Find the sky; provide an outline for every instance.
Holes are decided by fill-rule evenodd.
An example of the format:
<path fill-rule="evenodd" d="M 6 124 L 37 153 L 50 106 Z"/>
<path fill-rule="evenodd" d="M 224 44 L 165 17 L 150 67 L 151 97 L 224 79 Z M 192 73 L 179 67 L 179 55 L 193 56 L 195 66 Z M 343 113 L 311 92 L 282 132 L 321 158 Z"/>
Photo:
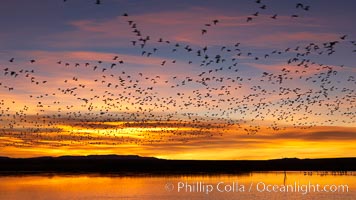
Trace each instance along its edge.
<path fill-rule="evenodd" d="M 194 1 L 154 0 L 141 1 L 121 0 L 101 0 L 99 5 L 95 0 L 35 0 L 31 1 L 3 0 L 0 9 L 0 156 L 19 157 L 104 154 L 140 155 L 169 159 L 270 159 L 292 157 L 304 158 L 355 157 L 356 149 L 353 144 L 356 140 L 356 102 L 355 83 L 356 28 L 353 24 L 355 2 L 350 0 L 330 1 L 315 0 L 311 1 L 253 0 Z"/>

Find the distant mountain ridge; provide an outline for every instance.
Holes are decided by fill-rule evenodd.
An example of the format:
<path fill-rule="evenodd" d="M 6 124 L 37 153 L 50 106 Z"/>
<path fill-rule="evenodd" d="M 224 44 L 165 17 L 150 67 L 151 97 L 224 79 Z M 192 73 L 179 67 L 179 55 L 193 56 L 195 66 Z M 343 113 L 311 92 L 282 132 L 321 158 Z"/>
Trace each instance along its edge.
<path fill-rule="evenodd" d="M 125 155 L 109 154 L 106 154 L 102 155 L 89 155 L 81 156 L 73 155 L 53 156 L 41 156 L 37 157 L 19 158 L 15 158 L 4 156 L 0 156 L 0 159 L 64 159 L 62 160 L 69 159 L 129 159 L 127 160 L 136 159 L 141 159 L 145 160 L 149 159 L 158 160 L 172 160 L 170 159 L 162 159 L 154 157 L 148 157 L 136 155 Z M 177 161 L 181 160 L 182 161 L 279 161 L 286 160 L 284 161 L 290 160 L 288 161 L 295 160 L 328 160 L 335 159 L 333 160 L 346 159 L 356 159 L 356 157 L 350 157 L 330 158 L 302 158 L 304 159 L 293 157 L 295 158 L 281 158 L 277 159 L 259 160 L 187 160 L 179 159 L 175 161 Z"/>
<path fill-rule="evenodd" d="M 143 157 L 136 155 L 112 155 L 65 156 L 53 157 L 17 158 L 0 157 L 0 173 L 35 172 L 54 172 L 87 173 L 97 172 L 102 173 L 128 173 L 177 174 L 228 173 L 235 173 L 255 171 L 356 171 L 356 157 L 346 158 L 328 158 L 308 159 L 288 158 L 268 160 L 172 160 L 160 159 L 152 157 Z"/>
<path fill-rule="evenodd" d="M 128 160 L 141 159 L 145 160 L 150 159 L 157 159 L 159 158 L 151 157 L 144 157 L 137 155 L 122 155 L 110 154 L 108 155 L 96 155 L 78 156 L 60 156 L 56 158 L 61 159 L 121 159 Z"/>
<path fill-rule="evenodd" d="M 72 160 L 79 159 L 77 160 L 86 159 L 99 159 L 97 160 L 106 159 L 125 159 L 129 160 L 140 159 L 148 160 L 146 159 L 157 159 L 159 158 L 151 157 L 144 157 L 137 155 L 120 155 L 112 154 L 108 154 L 106 155 L 95 155 L 77 156 L 73 156 L 67 155 L 55 157 L 49 156 L 32 157 L 26 158 L 15 158 L 0 156 L 0 159 L 51 159 L 68 160 Z"/>

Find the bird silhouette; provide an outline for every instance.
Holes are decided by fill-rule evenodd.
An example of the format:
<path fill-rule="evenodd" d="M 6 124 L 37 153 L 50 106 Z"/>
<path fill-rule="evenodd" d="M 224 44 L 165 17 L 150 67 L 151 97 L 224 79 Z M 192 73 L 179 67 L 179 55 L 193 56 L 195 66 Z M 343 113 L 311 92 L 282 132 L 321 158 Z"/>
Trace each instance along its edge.
<path fill-rule="evenodd" d="M 26 90 L 22 98 L 28 98 L 21 102 L 15 102 L 4 97 L 0 98 L 1 136 L 15 137 L 17 141 L 43 145 L 42 141 L 54 140 L 53 145 L 67 145 L 68 141 L 79 144 L 96 145 L 119 145 L 124 143 L 141 144 L 149 142 L 184 142 L 232 132 L 236 133 L 257 134 L 266 129 L 277 132 L 293 127 L 306 129 L 317 126 L 355 123 L 354 103 L 356 79 L 354 75 L 345 73 L 348 67 L 342 65 L 328 64 L 327 60 L 334 58 L 335 54 L 342 54 L 345 50 L 355 52 L 356 41 L 352 41 L 351 35 L 342 35 L 333 40 L 300 42 L 296 45 L 289 45 L 257 49 L 248 45 L 247 42 L 225 38 L 222 43 L 210 44 L 206 37 L 201 35 L 210 34 L 215 29 L 224 30 L 225 17 L 201 22 L 194 30 L 199 36 L 199 45 L 172 37 L 153 29 L 145 30 L 150 24 L 124 12 L 117 20 L 122 20 L 129 34 L 125 41 L 134 50 L 129 52 L 138 56 L 146 64 L 153 69 L 134 66 L 138 61 L 136 57 L 119 54 L 120 50 L 106 56 L 97 55 L 86 59 L 67 58 L 67 54 L 42 61 L 40 57 L 28 62 L 29 58 L 18 53 L 9 56 L 17 56 L 0 65 L 0 90 L 13 96 L 19 95 L 21 90 L 17 88 L 18 81 L 23 82 Z M 300 3 L 296 4 L 296 15 L 286 10 L 279 11 L 271 4 L 262 4 L 261 0 L 257 0 L 251 3 L 257 8 L 248 16 L 234 19 L 241 23 L 255 21 L 261 23 L 274 23 L 283 18 L 278 16 L 304 17 L 299 13 L 309 10 L 310 6 Z M 35 67 L 52 59 L 57 70 L 63 70 L 64 74 L 56 74 L 47 68 Z M 275 59 L 283 64 L 272 68 L 264 67 L 261 63 L 273 63 Z M 259 24 L 249 23 L 249 27 L 258 28 Z M 259 66 L 251 73 L 249 66 Z M 267 13 L 269 9 L 279 14 Z M 136 131 L 128 133 L 127 128 Z M 187 72 L 181 73 L 187 69 L 194 69 Z M 270 19 L 267 22 L 258 19 Z M 64 124 L 69 127 L 63 129 Z M 21 104 L 26 104 L 22 109 Z M 33 109 L 35 114 L 30 114 Z M 327 58 L 324 64 L 323 58 Z"/>

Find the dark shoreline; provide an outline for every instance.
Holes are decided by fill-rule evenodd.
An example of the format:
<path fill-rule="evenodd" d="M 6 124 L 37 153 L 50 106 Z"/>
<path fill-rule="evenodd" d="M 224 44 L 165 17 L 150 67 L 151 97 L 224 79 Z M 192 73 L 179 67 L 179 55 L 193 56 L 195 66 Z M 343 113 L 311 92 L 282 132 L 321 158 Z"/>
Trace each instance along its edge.
<path fill-rule="evenodd" d="M 171 174 L 175 175 L 184 174 L 242 174 L 247 172 L 262 171 L 260 172 L 269 171 L 356 171 L 356 158 L 334 158 L 312 159 L 302 159 L 292 158 L 268 160 L 167 160 L 148 157 L 107 155 L 105 156 L 74 156 L 52 157 L 24 158 L 14 158 L 0 157 L 0 174 L 25 174 L 48 173 L 66 173 L 70 174 L 91 173 L 98 173 L 133 174 Z"/>

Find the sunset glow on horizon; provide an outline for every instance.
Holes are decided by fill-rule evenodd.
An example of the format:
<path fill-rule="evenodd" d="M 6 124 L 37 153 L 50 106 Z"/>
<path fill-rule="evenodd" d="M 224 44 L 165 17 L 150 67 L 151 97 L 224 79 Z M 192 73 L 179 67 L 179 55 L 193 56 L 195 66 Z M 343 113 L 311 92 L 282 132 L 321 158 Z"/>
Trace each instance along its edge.
<path fill-rule="evenodd" d="M 98 5 L 90 1 L 15 1 L 5 0 L 0 8 L 1 23 L 0 43 L 0 156 L 25 157 L 73 155 L 102 155 L 107 154 L 136 155 L 169 159 L 192 160 L 222 160 L 255 159 L 356 157 L 356 86 L 356 29 L 350 20 L 355 17 L 355 2 L 328 3 L 318 0 L 299 5 L 293 1 L 274 0 L 266 2 L 265 6 L 255 1 L 148 1 L 104 0 Z"/>

